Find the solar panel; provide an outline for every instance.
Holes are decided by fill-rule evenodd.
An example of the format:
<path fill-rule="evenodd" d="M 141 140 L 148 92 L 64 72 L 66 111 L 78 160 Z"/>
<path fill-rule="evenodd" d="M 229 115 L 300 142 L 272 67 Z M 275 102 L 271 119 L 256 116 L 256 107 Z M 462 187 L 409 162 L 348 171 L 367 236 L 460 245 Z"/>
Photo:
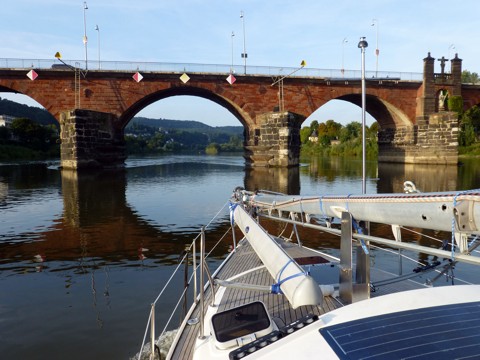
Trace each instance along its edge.
<path fill-rule="evenodd" d="M 319 330 L 322 335 L 332 348 L 340 359 L 443 359 L 480 358 L 480 302 L 475 302 L 438 306 L 427 308 L 405 311 L 365 318 L 323 328 Z"/>

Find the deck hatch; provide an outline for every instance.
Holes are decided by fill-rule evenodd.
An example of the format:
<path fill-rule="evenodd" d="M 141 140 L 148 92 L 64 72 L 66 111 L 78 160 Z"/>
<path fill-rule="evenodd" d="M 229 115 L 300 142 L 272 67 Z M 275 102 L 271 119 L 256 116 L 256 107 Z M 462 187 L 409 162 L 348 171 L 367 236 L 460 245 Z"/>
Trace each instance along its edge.
<path fill-rule="evenodd" d="M 231 346 L 230 342 L 234 341 L 235 346 L 237 343 L 237 339 L 251 335 L 254 335 L 253 340 L 258 337 L 270 333 L 273 329 L 272 322 L 263 303 L 259 301 L 256 301 L 251 303 L 218 313 L 212 316 L 212 325 L 218 348 L 227 348 Z"/>
<path fill-rule="evenodd" d="M 480 302 L 472 302 L 458 304 L 438 306 L 412 310 L 370 317 L 323 328 L 319 330 L 322 335 L 332 348 L 340 359 L 379 359 L 412 358 L 452 359 L 456 356 L 468 357 L 469 356 L 480 355 L 480 338 L 478 334 L 480 330 Z"/>

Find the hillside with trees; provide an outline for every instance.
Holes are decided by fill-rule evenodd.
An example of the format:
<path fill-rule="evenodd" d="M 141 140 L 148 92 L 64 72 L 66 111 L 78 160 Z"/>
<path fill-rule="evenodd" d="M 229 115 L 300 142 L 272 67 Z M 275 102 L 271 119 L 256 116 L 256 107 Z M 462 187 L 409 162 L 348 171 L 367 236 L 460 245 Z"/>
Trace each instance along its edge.
<path fill-rule="evenodd" d="M 31 120 L 39 124 L 44 125 L 56 125 L 57 121 L 49 112 L 42 108 L 20 104 L 0 97 L 0 115 L 7 115 L 12 116 L 16 118 L 26 118 Z"/>
<path fill-rule="evenodd" d="M 184 151 L 197 152 L 206 152 L 208 147 L 208 153 L 243 151 L 243 126 L 227 126 L 213 127 L 197 121 L 186 120 L 152 119 L 141 117 L 136 117 L 131 120 L 125 130 L 125 137 L 128 154 L 153 154 Z M 31 159 L 42 159 L 60 156 L 59 145 L 59 126 L 55 118 L 44 109 L 21 104 L 5 99 L 0 99 L 0 115 L 7 115 L 15 118 L 10 127 L 0 126 L 0 160 Z"/>
<path fill-rule="evenodd" d="M 300 138 L 302 145 L 302 155 L 308 155 L 317 154 L 327 156 L 361 156 L 362 152 L 362 125 L 358 122 L 351 122 L 345 126 L 330 119 L 324 123 L 320 123 L 314 119 L 309 125 L 302 128 L 300 132 Z M 366 152 L 368 158 L 376 158 L 378 154 L 377 134 L 378 132 L 378 123 L 374 122 L 371 126 L 366 128 Z"/>

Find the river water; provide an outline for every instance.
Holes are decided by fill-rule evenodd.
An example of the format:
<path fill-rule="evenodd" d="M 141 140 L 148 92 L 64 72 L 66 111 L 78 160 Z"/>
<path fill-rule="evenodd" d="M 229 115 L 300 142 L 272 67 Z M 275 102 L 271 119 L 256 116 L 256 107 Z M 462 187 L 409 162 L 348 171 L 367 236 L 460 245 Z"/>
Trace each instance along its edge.
<path fill-rule="evenodd" d="M 299 169 L 265 169 L 245 170 L 242 156 L 180 156 L 128 159 L 125 171 L 81 174 L 58 170 L 58 163 L 45 164 L 0 164 L 0 359 L 128 359 L 139 350 L 145 330 L 150 305 L 177 264 L 178 257 L 203 225 L 207 224 L 225 204 L 236 186 L 305 195 L 339 193 L 356 194 L 361 192 L 361 161 L 357 160 L 314 158 L 305 160 Z M 403 192 L 403 182 L 410 179 L 423 191 L 463 190 L 480 187 L 480 169 L 472 159 L 461 166 L 423 166 L 367 163 L 367 193 Z M 213 237 L 224 232 L 230 226 L 226 209 L 209 227 Z M 157 327 L 161 329 L 171 307 L 177 300 L 167 294 L 161 301 Z M 230 241 L 224 241 L 216 248 L 209 263 L 212 268 L 228 253 Z M 458 267 L 457 276 L 476 283 L 478 276 L 468 267 Z M 336 246 L 316 239 L 308 242 L 309 246 L 325 249 Z"/>

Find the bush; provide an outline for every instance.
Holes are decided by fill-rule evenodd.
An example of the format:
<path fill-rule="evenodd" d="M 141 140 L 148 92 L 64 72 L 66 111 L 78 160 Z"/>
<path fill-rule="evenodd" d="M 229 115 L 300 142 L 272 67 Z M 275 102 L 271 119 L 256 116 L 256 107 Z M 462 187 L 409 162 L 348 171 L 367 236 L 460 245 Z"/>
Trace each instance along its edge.
<path fill-rule="evenodd" d="M 463 98 L 460 96 L 452 96 L 448 98 L 448 108 L 450 111 L 454 111 L 460 114 L 463 112 Z"/>
<path fill-rule="evenodd" d="M 217 144 L 216 143 L 212 143 L 207 146 L 205 150 L 205 153 L 209 155 L 217 155 L 219 151 L 219 148 Z"/>

